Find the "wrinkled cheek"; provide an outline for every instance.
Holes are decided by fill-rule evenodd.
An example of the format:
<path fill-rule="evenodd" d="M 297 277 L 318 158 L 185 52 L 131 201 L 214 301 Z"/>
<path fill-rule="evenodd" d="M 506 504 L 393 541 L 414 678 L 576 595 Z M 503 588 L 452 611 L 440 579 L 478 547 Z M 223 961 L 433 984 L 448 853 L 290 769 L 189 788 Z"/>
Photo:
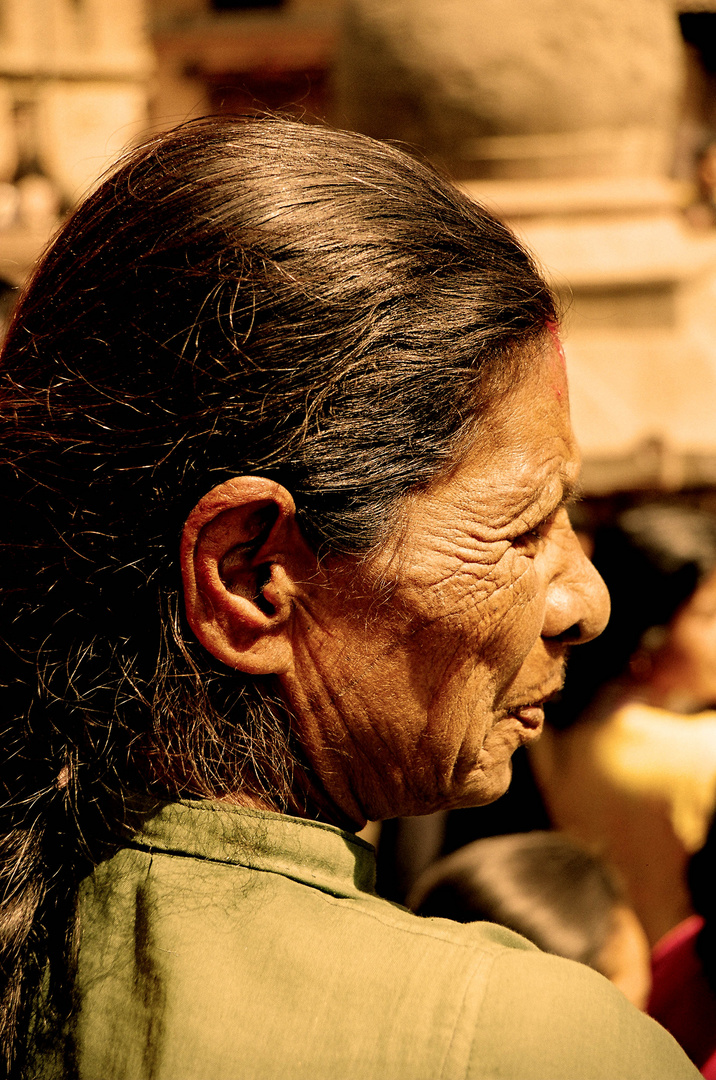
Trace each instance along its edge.
<path fill-rule="evenodd" d="M 501 764 L 510 758 L 516 747 L 514 729 L 516 722 L 509 716 L 486 731 L 479 757 L 479 761 L 482 766 L 489 764 Z"/>
<path fill-rule="evenodd" d="M 486 733 L 484 740 L 477 759 L 477 771 L 482 779 L 483 788 L 487 802 L 497 798 L 507 790 L 512 774 L 511 762 L 513 753 L 521 743 L 519 737 L 512 727 L 508 729 L 504 721 Z"/>
<path fill-rule="evenodd" d="M 488 627 L 483 640 L 482 652 L 486 663 L 499 672 L 500 682 L 509 681 L 517 672 L 540 636 L 543 622 L 543 613 L 533 573 L 524 573 L 512 588 L 499 589 L 491 599 L 487 622 Z"/>

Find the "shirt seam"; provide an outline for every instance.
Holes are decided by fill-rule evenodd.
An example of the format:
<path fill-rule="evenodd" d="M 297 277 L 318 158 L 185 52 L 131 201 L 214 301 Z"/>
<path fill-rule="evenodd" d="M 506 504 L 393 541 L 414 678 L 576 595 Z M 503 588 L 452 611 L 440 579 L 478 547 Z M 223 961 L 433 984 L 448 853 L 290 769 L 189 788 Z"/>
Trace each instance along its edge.
<path fill-rule="evenodd" d="M 480 1026 L 480 1019 L 485 1007 L 487 994 L 483 991 L 475 1017 L 465 1068 L 463 1075 L 463 1080 L 467 1080 L 471 1069 L 477 1037 Z M 462 1019 L 462 1013 L 466 1011 L 466 1002 L 468 994 L 473 982 L 479 974 L 479 969 L 474 971 L 466 985 L 462 1003 L 460 1019 Z M 485 972 L 485 985 L 491 979 L 495 965 L 500 957 L 492 954 L 489 958 L 489 970 Z M 458 1025 L 456 1023 L 451 1042 L 451 1047 L 454 1040 Z M 489 1080 L 488 1074 L 485 1073 L 484 1080 Z M 490 1068 L 490 1075 L 494 1075 L 494 1070 Z"/>
<path fill-rule="evenodd" d="M 361 908 L 361 914 L 381 924 L 414 937 L 443 942 L 465 951 L 472 951 L 481 956 L 490 956 L 491 962 L 495 960 L 493 950 L 503 951 L 511 946 L 491 943 L 488 945 L 472 941 L 462 941 L 457 938 L 439 933 L 432 932 L 427 925 L 406 925 L 395 919 L 384 917 L 382 913 Z M 269 874 L 288 879 L 313 890 L 332 902 L 343 900 L 355 902 L 377 901 L 392 906 L 391 902 L 383 899 L 376 894 L 358 892 L 358 895 L 333 892 L 314 883 L 290 876 L 278 870 L 248 866 L 206 856 L 196 856 L 192 854 L 185 854 L 178 857 L 194 858 L 207 862 L 230 866 L 239 866 L 252 872 Z M 177 857 L 178 853 L 148 848 L 138 844 L 127 844 L 126 846 L 145 852 L 152 858 L 161 855 L 171 858 Z M 415 915 L 419 923 L 428 922 Z"/>

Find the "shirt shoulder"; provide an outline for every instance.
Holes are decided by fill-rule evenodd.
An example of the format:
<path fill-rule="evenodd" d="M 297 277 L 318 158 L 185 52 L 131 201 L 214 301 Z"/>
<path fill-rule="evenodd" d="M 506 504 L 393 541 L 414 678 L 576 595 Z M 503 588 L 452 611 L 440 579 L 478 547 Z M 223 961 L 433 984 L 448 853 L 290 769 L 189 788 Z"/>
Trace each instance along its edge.
<path fill-rule="evenodd" d="M 286 1074 L 293 1080 L 436 1080 L 489 1080 L 499 1077 L 527 1080 L 684 1080 L 697 1075 L 669 1036 L 635 1010 L 608 982 L 582 966 L 548 956 L 513 932 L 486 922 L 463 925 L 440 919 L 426 919 L 354 887 L 334 888 L 335 874 L 305 857 L 300 881 L 295 867 L 275 863 L 250 867 L 179 853 L 124 849 L 86 881 L 81 897 L 82 942 L 78 975 L 79 1013 L 75 1035 L 81 1058 L 80 1076 L 156 1080 L 271 1080 Z"/>
<path fill-rule="evenodd" d="M 482 1080 L 486 1077 L 518 1077 L 522 1080 L 584 1080 L 695 1080 L 700 1075 L 675 1041 L 661 1026 L 634 1007 L 608 980 L 584 965 L 539 952 L 533 953 L 502 949 L 492 966 L 489 989 L 483 995 L 470 1052 L 467 1080 Z M 510 1031 L 510 1039 L 496 1038 L 496 1033 Z"/>

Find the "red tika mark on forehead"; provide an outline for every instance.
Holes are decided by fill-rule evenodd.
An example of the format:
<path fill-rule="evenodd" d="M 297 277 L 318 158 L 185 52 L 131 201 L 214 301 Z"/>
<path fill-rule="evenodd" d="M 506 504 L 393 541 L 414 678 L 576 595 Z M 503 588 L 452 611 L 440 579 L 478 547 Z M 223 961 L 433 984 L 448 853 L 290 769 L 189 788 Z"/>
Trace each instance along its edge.
<path fill-rule="evenodd" d="M 566 359 L 562 343 L 559 334 L 559 328 L 557 322 L 550 321 L 545 325 L 552 339 L 563 366 L 566 371 Z"/>
<path fill-rule="evenodd" d="M 556 322 L 550 321 L 545 325 L 551 337 L 560 360 L 561 366 L 566 375 L 566 359 L 563 346 L 559 334 L 559 328 Z M 563 391 L 561 386 L 554 386 L 553 388 L 558 399 L 561 400 Z"/>

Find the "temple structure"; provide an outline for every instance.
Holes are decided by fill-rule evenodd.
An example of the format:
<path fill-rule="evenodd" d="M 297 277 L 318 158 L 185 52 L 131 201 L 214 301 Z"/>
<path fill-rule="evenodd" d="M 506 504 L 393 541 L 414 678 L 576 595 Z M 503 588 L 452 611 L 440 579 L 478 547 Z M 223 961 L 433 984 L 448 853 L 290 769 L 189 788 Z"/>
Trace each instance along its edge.
<path fill-rule="evenodd" d="M 716 227 L 716 150 L 713 184 L 692 216 L 688 211 L 696 155 L 716 131 L 716 0 L 530 0 L 249 0 L 5 0 L 0 9 L 0 298 L 23 280 L 61 214 L 95 179 L 120 149 L 148 130 L 209 112 L 281 109 L 308 121 L 324 119 L 411 144 L 446 167 L 474 195 L 506 218 L 536 252 L 562 299 L 575 423 L 585 456 L 584 484 L 591 494 L 647 487 L 690 488 L 716 484 Z"/>
<path fill-rule="evenodd" d="M 146 30 L 145 0 L 5 0 L 0 8 L 0 295 L 8 302 L 46 243 L 61 215 L 94 183 L 101 172 L 147 124 L 147 85 L 154 60 Z"/>
<path fill-rule="evenodd" d="M 152 41 L 157 64 L 152 86 L 152 115 L 163 120 L 176 121 L 207 113 L 224 112 L 242 113 L 254 109 L 282 110 L 309 121 L 330 115 L 332 93 L 331 72 L 338 45 L 339 17 L 344 0 L 148 0 Z"/>
<path fill-rule="evenodd" d="M 376 136 L 403 139 L 423 148 L 459 178 L 470 195 L 487 203 L 513 225 L 535 252 L 562 299 L 574 419 L 585 460 L 584 483 L 588 493 L 599 494 L 621 489 L 698 487 L 716 482 L 716 230 L 695 228 L 684 214 L 684 184 L 675 178 L 679 143 L 690 119 L 692 142 L 698 121 L 693 58 L 686 50 L 677 15 L 685 8 L 664 0 L 571 0 L 567 6 L 558 0 L 454 0 L 438 5 L 431 0 L 348 0 L 336 81 L 336 115 L 341 122 Z"/>

